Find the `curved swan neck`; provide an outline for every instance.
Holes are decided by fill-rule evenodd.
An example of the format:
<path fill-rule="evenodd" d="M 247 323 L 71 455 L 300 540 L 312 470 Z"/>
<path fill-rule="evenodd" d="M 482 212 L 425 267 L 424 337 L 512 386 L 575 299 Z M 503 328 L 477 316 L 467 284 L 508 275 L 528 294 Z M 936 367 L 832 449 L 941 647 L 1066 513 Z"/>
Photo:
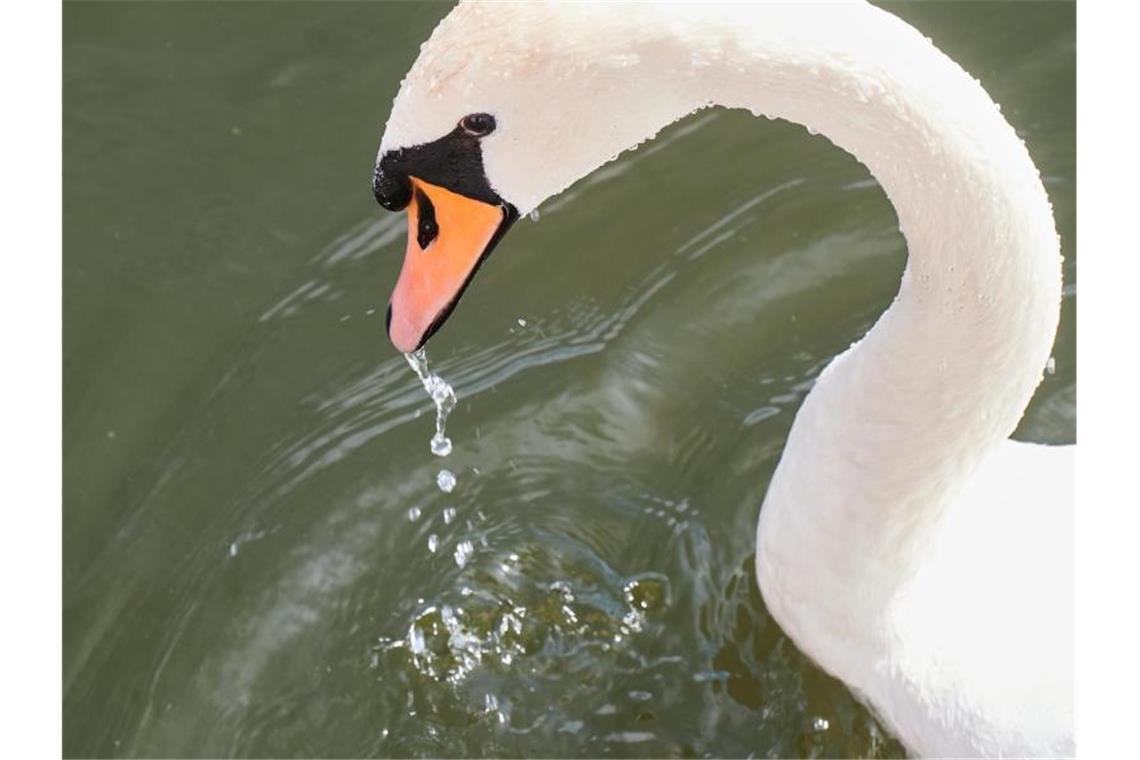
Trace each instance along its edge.
<path fill-rule="evenodd" d="M 1050 203 L 1025 147 L 980 84 L 911 27 L 879 9 L 861 3 L 848 5 L 757 5 L 747 11 L 730 7 L 675 23 L 676 8 L 658 9 L 672 44 L 648 43 L 640 57 L 649 61 L 640 89 L 671 92 L 664 108 L 707 102 L 801 123 L 857 157 L 877 179 L 895 208 L 909 257 L 896 300 L 864 338 L 828 366 L 800 409 L 765 500 L 758 527 L 757 572 L 770 611 L 802 649 L 857 689 L 875 691 L 891 647 L 890 611 L 928 555 L 948 508 L 963 509 L 954 499 L 983 457 L 1014 430 L 1041 378 L 1055 336 L 1061 301 L 1061 260 Z"/>
<path fill-rule="evenodd" d="M 871 611 L 886 609 L 920 565 L 948 507 L 981 458 L 1014 430 L 1042 376 L 1054 337 L 1060 310 L 1061 264 L 1051 207 L 1026 148 L 979 84 L 911 27 L 872 6 L 856 5 L 777 8 L 766 18 L 763 7 L 726 37 L 690 36 L 687 53 L 700 53 L 714 102 L 804 124 L 854 155 L 871 170 L 893 204 L 910 254 L 896 300 L 862 341 L 830 364 L 800 410 L 763 505 L 758 532 L 757 565 L 766 600 L 779 621 L 811 655 L 856 667 L 883 632 L 866 622 Z M 837 674 L 857 685 L 865 680 L 853 672 Z"/>
<path fill-rule="evenodd" d="M 866 579 L 862 593 L 892 594 L 905 579 L 954 495 L 951 484 L 963 482 L 984 454 L 1013 431 L 1040 379 L 1053 341 L 1060 308 L 1061 267 L 1051 207 L 1025 147 L 980 85 L 912 28 L 885 12 L 860 4 L 790 11 L 783 6 L 765 23 L 737 27 L 739 51 L 714 79 L 719 102 L 802 123 L 858 157 L 879 181 L 896 210 L 910 254 L 897 299 L 865 338 L 826 369 L 799 413 L 764 507 L 759 563 L 824 562 L 824 573 L 811 572 L 812 583 L 829 579 L 848 594 Z M 812 557 L 812 548 L 828 552 L 828 558 Z"/>

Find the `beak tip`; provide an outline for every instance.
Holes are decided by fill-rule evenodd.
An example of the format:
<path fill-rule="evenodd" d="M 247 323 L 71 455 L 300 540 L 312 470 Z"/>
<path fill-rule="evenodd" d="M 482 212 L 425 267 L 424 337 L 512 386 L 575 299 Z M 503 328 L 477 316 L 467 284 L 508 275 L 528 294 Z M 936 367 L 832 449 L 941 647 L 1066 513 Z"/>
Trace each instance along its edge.
<path fill-rule="evenodd" d="M 399 322 L 393 331 L 393 310 L 390 303 L 386 315 L 386 330 L 393 346 L 403 353 L 411 353 L 419 349 L 426 341 L 422 334 L 413 329 L 406 321 Z"/>
<path fill-rule="evenodd" d="M 394 347 L 399 351 L 406 354 L 415 352 L 417 350 L 421 347 L 418 343 L 406 341 L 390 335 L 390 339 Z"/>

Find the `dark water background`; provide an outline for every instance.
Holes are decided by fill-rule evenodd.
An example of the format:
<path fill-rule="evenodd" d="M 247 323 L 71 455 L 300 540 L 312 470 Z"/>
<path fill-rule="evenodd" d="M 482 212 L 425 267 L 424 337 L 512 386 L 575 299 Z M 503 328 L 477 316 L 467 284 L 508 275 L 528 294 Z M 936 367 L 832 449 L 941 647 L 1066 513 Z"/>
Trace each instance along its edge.
<path fill-rule="evenodd" d="M 64 15 L 64 329 L 64 748 L 67 755 L 900 755 L 844 687 L 808 663 L 768 618 L 752 577 L 754 520 L 796 410 L 827 360 L 860 336 L 893 298 L 905 257 L 894 214 L 879 188 L 852 158 L 796 127 L 717 110 L 689 118 L 544 206 L 538 224 L 522 220 L 490 260 L 428 354 L 461 398 L 447 428 L 456 447 L 444 463 L 459 479 L 451 495 L 436 489 L 430 401 L 383 335 L 383 311 L 403 253 L 404 219 L 378 210 L 367 188 L 381 126 L 400 79 L 447 5 L 403 3 L 66 3 Z M 1070 2 L 890 4 L 981 80 L 1023 137 L 1046 180 L 1065 250 L 1066 299 L 1053 374 L 1042 385 L 1018 435 L 1034 441 L 1072 442 L 1075 423 L 1075 10 Z"/>

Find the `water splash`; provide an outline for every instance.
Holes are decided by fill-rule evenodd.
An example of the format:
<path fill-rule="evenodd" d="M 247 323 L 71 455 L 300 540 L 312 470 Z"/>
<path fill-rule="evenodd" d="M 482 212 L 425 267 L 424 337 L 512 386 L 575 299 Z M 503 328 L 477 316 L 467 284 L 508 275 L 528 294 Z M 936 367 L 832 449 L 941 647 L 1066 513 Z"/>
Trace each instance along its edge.
<path fill-rule="evenodd" d="M 527 560 L 514 553 L 492 559 L 486 567 L 500 565 L 507 570 L 486 576 L 492 584 L 465 598 L 435 599 L 420 608 L 401 637 L 380 637 L 374 652 L 378 659 L 404 653 L 411 659 L 402 662 L 421 676 L 459 686 L 478 668 L 488 665 L 500 672 L 513 669 L 542 679 L 552 660 L 578 656 L 599 657 L 611 665 L 643 670 L 647 661 L 638 653 L 635 638 L 644 634 L 654 636 L 660 632 L 665 611 L 671 606 L 672 591 L 666 575 L 647 573 L 623 579 L 618 577 L 546 580 L 525 575 Z M 453 559 L 460 570 L 469 569 L 474 560 L 472 541 L 462 541 L 454 548 Z M 652 692 L 637 689 L 629 699 L 643 704 L 653 698 Z M 510 707 L 496 694 L 494 708 L 505 713 Z M 534 558 L 534 547 L 528 547 L 522 556 Z M 433 552 L 439 549 L 438 541 L 432 543 Z"/>

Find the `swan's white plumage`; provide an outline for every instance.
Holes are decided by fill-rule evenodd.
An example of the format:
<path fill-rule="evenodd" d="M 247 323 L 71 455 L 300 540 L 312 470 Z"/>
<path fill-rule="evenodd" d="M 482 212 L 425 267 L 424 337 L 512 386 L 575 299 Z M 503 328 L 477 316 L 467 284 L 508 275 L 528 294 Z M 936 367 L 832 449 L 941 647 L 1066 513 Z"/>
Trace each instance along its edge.
<path fill-rule="evenodd" d="M 380 151 L 428 142 L 445 134 L 468 112 L 491 111 L 500 125 L 483 143 L 485 170 L 493 188 L 523 213 L 692 110 L 715 104 L 791 120 L 822 134 L 867 164 L 896 208 L 910 254 L 898 297 L 865 338 L 830 364 L 800 410 L 763 506 L 758 528 L 757 575 L 768 609 L 800 648 L 863 696 L 912 751 L 945 755 L 1064 755 L 1073 753 L 1071 491 L 1065 451 L 1006 442 L 1039 382 L 1060 315 L 1060 259 L 1051 209 L 1027 150 L 979 84 L 911 27 L 879 9 L 863 4 L 501 4 L 461 4 L 439 25 L 400 88 Z"/>

